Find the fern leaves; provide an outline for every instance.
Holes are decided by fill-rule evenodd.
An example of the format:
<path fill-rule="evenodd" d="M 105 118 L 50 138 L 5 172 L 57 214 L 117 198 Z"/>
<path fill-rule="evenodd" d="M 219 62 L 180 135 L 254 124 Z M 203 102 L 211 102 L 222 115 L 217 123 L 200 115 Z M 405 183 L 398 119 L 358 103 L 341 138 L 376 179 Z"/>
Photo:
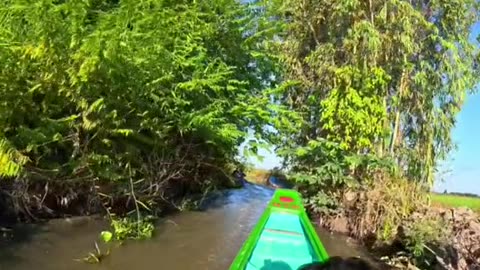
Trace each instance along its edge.
<path fill-rule="evenodd" d="M 0 138 L 0 178 L 14 177 L 18 176 L 22 170 L 22 166 L 28 161 L 28 158 L 22 155 L 17 151 L 10 146 L 6 140 Z"/>

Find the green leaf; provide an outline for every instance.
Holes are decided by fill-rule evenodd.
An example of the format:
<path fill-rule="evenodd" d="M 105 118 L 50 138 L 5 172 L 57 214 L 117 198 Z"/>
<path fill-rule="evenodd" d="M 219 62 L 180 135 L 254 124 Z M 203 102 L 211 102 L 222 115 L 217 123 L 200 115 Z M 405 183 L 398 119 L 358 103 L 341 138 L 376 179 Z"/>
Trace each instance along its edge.
<path fill-rule="evenodd" d="M 108 243 L 112 240 L 113 234 L 109 231 L 102 231 L 100 235 L 102 240 L 106 243 Z"/>

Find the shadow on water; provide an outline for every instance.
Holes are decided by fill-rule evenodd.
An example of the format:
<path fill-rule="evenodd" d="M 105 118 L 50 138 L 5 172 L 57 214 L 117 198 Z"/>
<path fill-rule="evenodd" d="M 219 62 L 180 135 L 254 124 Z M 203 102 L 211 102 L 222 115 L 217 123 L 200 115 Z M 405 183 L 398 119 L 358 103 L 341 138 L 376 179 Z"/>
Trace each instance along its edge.
<path fill-rule="evenodd" d="M 250 205 L 254 203 L 265 203 L 264 207 L 273 195 L 275 191 L 272 187 L 266 187 L 254 184 L 246 181 L 243 188 L 219 191 L 209 194 L 207 198 L 203 200 L 202 204 L 198 207 L 200 211 L 206 211 L 217 208 L 223 208 L 231 206 L 236 207 L 240 205 Z"/>
<path fill-rule="evenodd" d="M 70 269 L 87 269 L 83 263 L 76 262 L 75 260 L 83 257 L 94 248 L 94 241 L 98 239 L 99 232 L 107 227 L 107 223 L 102 218 L 86 217 L 77 217 L 79 218 L 61 219 L 57 219 L 39 224 L 22 224 L 14 226 L 11 239 L 0 239 L 0 269 L 47 269 L 51 270 Z"/>
<path fill-rule="evenodd" d="M 33 241 L 35 235 L 45 233 L 45 227 L 41 224 L 32 225 L 30 224 L 24 224 L 26 225 L 16 226 L 14 230 L 7 229 L 0 237 L 0 263 L 1 269 L 5 269 L 4 267 L 11 268 L 20 263 L 25 259 L 18 253 L 18 247 L 25 244 L 29 243 Z"/>
<path fill-rule="evenodd" d="M 276 176 L 270 176 L 268 179 L 268 184 L 269 184 L 275 187 L 284 188 L 293 188 L 294 186 L 295 185 L 284 178 Z"/>
<path fill-rule="evenodd" d="M 108 226 L 103 219 L 90 219 L 78 225 L 64 220 L 52 221 L 44 225 L 37 225 L 15 230 L 21 237 L 2 244 L 0 248 L 0 270 L 28 270 L 87 270 L 91 269 L 100 270 L 163 269 L 202 269 L 223 270 L 227 269 L 274 193 L 273 189 L 247 183 L 244 188 L 214 193 L 205 200 L 201 211 L 193 211 L 178 213 L 159 220 L 153 239 L 146 241 L 133 241 L 113 250 L 111 254 L 101 264 L 87 265 L 73 260 L 82 257 L 92 250 L 94 241 L 99 239 L 97 234 Z M 369 256 L 364 249 L 348 242 L 346 237 L 331 234 L 318 228 L 318 233 L 331 256 Z"/>

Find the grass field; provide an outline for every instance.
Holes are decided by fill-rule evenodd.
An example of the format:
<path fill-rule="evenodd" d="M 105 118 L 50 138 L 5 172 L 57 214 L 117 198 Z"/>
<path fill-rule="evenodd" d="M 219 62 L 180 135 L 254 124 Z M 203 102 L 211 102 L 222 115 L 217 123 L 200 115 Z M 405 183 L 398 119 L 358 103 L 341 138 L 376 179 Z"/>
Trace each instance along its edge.
<path fill-rule="evenodd" d="M 480 212 L 480 198 L 462 196 L 445 194 L 432 194 L 432 203 L 435 205 L 446 207 L 467 207 L 475 211 Z"/>

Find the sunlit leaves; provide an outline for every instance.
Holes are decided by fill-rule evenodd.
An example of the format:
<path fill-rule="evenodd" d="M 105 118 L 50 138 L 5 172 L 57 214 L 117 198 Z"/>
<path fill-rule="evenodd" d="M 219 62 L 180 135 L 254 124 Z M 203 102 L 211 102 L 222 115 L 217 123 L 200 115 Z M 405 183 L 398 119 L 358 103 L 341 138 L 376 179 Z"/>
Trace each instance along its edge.
<path fill-rule="evenodd" d="M 28 158 L 24 156 L 19 153 L 8 144 L 6 140 L 0 138 L 0 177 L 13 177 L 18 176 L 22 169 L 22 167 L 28 160 Z"/>
<path fill-rule="evenodd" d="M 260 35 L 255 34 L 267 30 L 269 23 L 255 24 L 255 14 L 246 6 L 234 0 L 187 2 L 153 0 L 149 1 L 37 1 L 33 6 L 25 5 L 23 0 L 11 0 L 0 3 L 0 61 L 0 95 L 5 101 L 0 102 L 0 123 L 7 128 L 6 136 L 13 150 L 25 151 L 33 158 L 32 165 L 39 168 L 48 168 L 53 178 L 88 170 L 92 179 L 119 181 L 126 180 L 126 164 L 132 167 L 132 174 L 141 178 L 145 168 L 142 159 L 159 154 L 180 158 L 180 153 L 195 167 L 189 172 L 195 175 L 195 170 L 210 172 L 213 167 L 203 170 L 196 165 L 206 162 L 218 169 L 234 162 L 238 147 L 251 129 L 256 137 L 271 134 L 264 126 L 273 122 L 272 116 L 280 112 L 279 106 L 269 103 L 269 93 L 263 90 L 272 86 L 275 65 L 262 43 L 274 33 L 268 31 Z M 2 158 L 10 176 L 18 172 L 10 151 L 8 159 Z M 254 152 L 263 147 L 266 140 L 259 139 L 248 148 Z"/>
<path fill-rule="evenodd" d="M 389 156 L 395 159 L 403 175 L 412 180 L 432 184 L 432 171 L 438 160 L 444 159 L 453 146 L 450 133 L 467 91 L 472 89 L 478 79 L 476 53 L 469 39 L 471 25 L 478 20 L 478 5 L 474 0 L 448 1 L 427 1 L 413 2 L 398 0 L 385 0 L 362 2 L 351 0 L 347 1 L 330 1 L 320 4 L 316 1 L 284 1 L 280 4 L 275 2 L 270 7 L 286 30 L 274 43 L 281 56 L 284 66 L 284 79 L 297 81 L 297 85 L 282 89 L 284 94 L 280 101 L 303 118 L 302 127 L 289 133 L 282 153 L 292 162 L 293 169 L 306 171 L 305 161 L 319 160 L 308 169 L 332 162 L 342 162 L 324 154 L 329 148 L 318 151 L 305 147 L 310 142 L 322 139 L 337 143 L 346 156 L 354 158 L 359 154 L 373 154 L 380 158 Z M 343 175 L 357 174 L 358 170 L 343 166 Z M 285 151 L 289 146 L 297 151 Z"/>
<path fill-rule="evenodd" d="M 102 231 L 100 234 L 100 236 L 103 242 L 108 243 L 112 240 L 113 234 L 109 231 Z"/>

